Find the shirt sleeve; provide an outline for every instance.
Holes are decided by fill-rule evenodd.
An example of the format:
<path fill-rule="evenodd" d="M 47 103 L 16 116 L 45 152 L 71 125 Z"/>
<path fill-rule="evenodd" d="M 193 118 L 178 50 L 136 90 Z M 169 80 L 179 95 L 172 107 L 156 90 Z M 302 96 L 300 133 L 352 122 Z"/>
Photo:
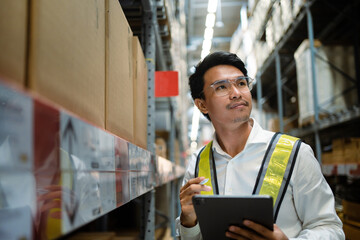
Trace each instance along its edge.
<path fill-rule="evenodd" d="M 178 216 L 175 221 L 176 233 L 176 239 L 189 240 L 202 240 L 202 238 L 199 225 L 198 223 L 193 227 L 189 228 L 182 226 L 180 221 L 180 217 Z M 198 152 L 197 151 L 195 155 L 194 153 L 189 163 L 187 169 L 184 176 L 182 185 L 186 184 L 188 180 L 192 179 L 195 175 L 195 171 L 196 157 Z"/>
<path fill-rule="evenodd" d="M 342 227 L 342 222 L 336 214 L 334 196 L 330 187 L 327 183 L 321 171 L 320 165 L 316 159 L 310 146 L 306 144 L 302 143 L 299 153 L 295 169 L 297 178 L 292 180 L 295 207 L 299 218 L 303 225 L 302 229 L 297 238 L 291 238 L 294 239 L 325 239 L 329 240 L 342 239 L 346 239 Z"/>
<path fill-rule="evenodd" d="M 177 239 L 188 240 L 202 240 L 202 238 L 199 225 L 198 223 L 193 227 L 189 228 L 182 226 L 180 222 L 180 218 L 179 216 L 176 220 L 176 231 Z"/>

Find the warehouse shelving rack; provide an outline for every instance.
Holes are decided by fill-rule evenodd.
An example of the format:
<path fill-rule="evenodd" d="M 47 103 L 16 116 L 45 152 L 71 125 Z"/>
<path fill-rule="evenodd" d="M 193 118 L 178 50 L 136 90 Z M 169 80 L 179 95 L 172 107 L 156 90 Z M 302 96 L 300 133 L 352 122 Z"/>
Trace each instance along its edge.
<path fill-rule="evenodd" d="M 97 219 L 102 219 L 105 231 L 108 213 L 133 200 L 141 202 L 142 208 L 141 239 L 155 239 L 155 188 L 171 182 L 171 206 L 177 205 L 175 192 L 177 186 L 174 182 L 184 174 L 184 168 L 174 164 L 173 154 L 170 161 L 155 155 L 155 112 L 154 79 L 156 64 L 164 71 L 169 61 L 168 53 L 164 53 L 158 23 L 158 3 L 154 0 L 142 0 L 141 5 L 143 13 L 141 30 L 143 35 L 142 44 L 148 68 L 148 117 L 147 150 L 143 149 L 129 142 L 91 124 L 49 101 L 0 79 L 0 131 L 9 137 L 2 139 L 1 152 L 9 155 L 2 155 L 0 174 L 0 207 L 2 223 L 7 217 L 7 225 L 3 224 L 0 231 L 5 238 L 40 239 L 56 238 L 64 236 Z M 55 200 L 60 204 L 56 209 L 48 210 L 40 209 L 46 205 L 36 200 L 41 194 L 51 192 L 55 180 L 62 179 L 62 188 Z M 174 153 L 175 121 L 172 110 L 171 120 L 172 124 L 170 152 Z M 170 221 L 174 230 L 175 212 L 171 212 Z M 45 139 L 44 135 L 52 141 L 43 146 L 41 145 Z M 55 212 L 63 218 L 49 216 Z M 173 101 L 169 99 L 169 105 L 173 110 Z M 17 153 L 14 162 L 11 155 Z M 15 180 L 11 184 L 4 179 Z M 69 188 L 70 196 L 66 194 Z M 47 199 L 48 202 L 55 199 Z"/>
<path fill-rule="evenodd" d="M 359 134 L 359 128 L 355 126 L 360 120 L 359 109 L 360 97 L 359 42 L 359 19 L 356 13 L 360 7 L 358 1 L 335 1 L 307 0 L 289 28 L 281 38 L 263 64 L 258 70 L 256 77 L 257 83 L 254 93 L 261 113 L 265 107 L 265 103 L 277 110 L 279 119 L 280 131 L 284 131 L 284 126 L 290 122 L 297 120 L 299 116 L 296 111 L 290 109 L 297 109 L 297 103 L 291 103 L 290 98 L 294 96 L 297 98 L 297 94 L 295 61 L 293 56 L 295 51 L 304 39 L 309 39 L 311 54 L 311 64 L 313 88 L 317 89 L 322 86 L 316 86 L 315 58 L 321 58 L 316 53 L 314 45 L 314 39 L 319 39 L 324 45 L 329 44 L 340 44 L 353 45 L 356 70 L 356 79 L 352 79 L 343 72 L 341 74 L 354 83 L 358 96 L 358 100 L 356 104 L 350 108 L 336 114 L 332 114 L 327 117 L 320 119 L 319 114 L 321 109 L 321 105 L 318 101 L 317 91 L 314 91 L 314 118 L 309 124 L 293 129 L 290 134 L 304 138 L 315 147 L 317 157 L 321 163 L 321 152 L 322 144 L 320 141 L 320 136 L 326 136 L 330 139 L 341 136 L 355 134 Z M 264 38 L 266 21 L 261 32 L 257 35 L 257 40 Z M 272 1 L 268 14 L 271 15 L 273 4 L 277 1 Z M 275 82 L 273 75 L 274 69 L 276 73 Z M 332 67 L 334 67 L 331 63 L 327 63 Z M 265 95 L 263 89 L 267 89 Z M 268 21 L 269 16 L 265 17 Z M 285 115 L 288 119 L 284 120 Z M 344 131 L 345 128 L 350 130 Z"/>

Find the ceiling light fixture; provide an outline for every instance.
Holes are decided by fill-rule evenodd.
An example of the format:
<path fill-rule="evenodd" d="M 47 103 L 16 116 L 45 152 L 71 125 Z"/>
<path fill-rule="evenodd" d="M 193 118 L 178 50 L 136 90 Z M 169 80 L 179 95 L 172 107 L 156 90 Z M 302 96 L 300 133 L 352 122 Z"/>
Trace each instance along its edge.
<path fill-rule="evenodd" d="M 213 28 L 215 24 L 215 14 L 213 13 L 208 13 L 206 17 L 206 21 L 205 26 L 208 28 Z"/>
<path fill-rule="evenodd" d="M 210 41 L 212 40 L 214 31 L 213 28 L 206 28 L 204 32 L 204 40 L 210 40 Z"/>
<path fill-rule="evenodd" d="M 217 9 L 218 0 L 209 0 L 208 3 L 208 9 L 207 9 L 209 13 L 215 13 Z"/>
<path fill-rule="evenodd" d="M 224 24 L 222 20 L 222 13 L 221 4 L 221 0 L 218 0 L 218 3 L 216 13 L 216 18 L 217 20 L 215 25 L 219 28 L 224 27 Z"/>

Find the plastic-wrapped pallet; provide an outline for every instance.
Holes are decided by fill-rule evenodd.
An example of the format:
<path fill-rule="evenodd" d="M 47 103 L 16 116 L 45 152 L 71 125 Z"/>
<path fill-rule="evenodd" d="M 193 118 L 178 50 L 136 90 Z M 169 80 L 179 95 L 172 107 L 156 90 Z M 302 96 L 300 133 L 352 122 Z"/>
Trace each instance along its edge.
<path fill-rule="evenodd" d="M 293 16 L 296 18 L 299 13 L 301 9 L 304 5 L 305 4 L 305 0 L 293 0 L 293 6 L 292 8 Z"/>
<path fill-rule="evenodd" d="M 259 0 L 255 7 L 253 14 L 253 17 L 254 19 L 252 23 L 253 25 L 252 27 L 256 35 L 258 35 L 259 34 L 261 30 L 263 25 L 267 23 L 264 22 L 269 11 L 272 0 Z"/>
<path fill-rule="evenodd" d="M 274 25 L 273 21 L 272 16 L 271 16 L 266 24 L 266 31 L 265 29 L 266 37 L 266 42 L 270 50 L 270 53 L 275 47 L 275 38 Z"/>
<path fill-rule="evenodd" d="M 272 18 L 273 24 L 274 37 L 275 43 L 278 43 L 282 37 L 284 32 L 284 28 L 282 20 L 282 10 L 279 1 L 276 1 L 273 6 Z"/>
<path fill-rule="evenodd" d="M 314 122 L 314 117 L 315 113 L 314 109 L 313 86 L 312 79 L 311 56 L 311 51 L 309 45 L 309 40 L 305 39 L 296 51 L 294 55 L 296 63 L 297 79 L 298 93 L 299 115 L 299 127 Z M 317 88 L 318 89 L 317 94 L 318 102 L 319 104 L 330 97 L 331 97 L 333 85 L 331 79 L 331 73 L 327 67 L 327 63 L 321 61 L 316 58 L 315 61 L 316 72 Z M 325 57 L 319 50 L 321 45 L 320 41 L 315 40 L 314 44 L 316 49 L 318 53 Z"/>
<path fill-rule="evenodd" d="M 330 69 L 333 82 L 334 89 L 333 95 L 338 97 L 332 102 L 327 104 L 334 104 L 335 108 L 334 111 L 339 111 L 343 110 L 342 108 L 345 104 L 347 108 L 351 108 L 357 103 L 356 78 L 354 56 L 354 50 L 353 46 L 347 46 L 336 45 L 332 46 L 326 46 L 322 47 L 328 61 L 344 73 L 349 77 L 353 79 L 353 82 L 348 79 L 341 73 L 328 65 L 329 70 Z M 346 94 L 341 94 L 345 92 L 346 90 Z M 329 107 L 326 104 L 325 107 Z"/>
<path fill-rule="evenodd" d="M 269 56 L 270 50 L 267 43 L 263 41 L 256 41 L 254 45 L 254 46 L 256 61 L 257 66 L 262 66 L 268 56 Z"/>
<path fill-rule="evenodd" d="M 282 0 L 280 1 L 281 11 L 281 15 L 283 27 L 283 31 L 286 32 L 290 26 L 293 20 L 293 15 L 291 1 L 287 0 Z"/>
<path fill-rule="evenodd" d="M 340 74 L 330 66 L 329 62 L 336 61 L 339 69 L 341 67 L 342 63 L 347 62 L 347 69 L 343 69 L 344 72 L 351 71 L 351 66 L 354 68 L 352 55 L 348 56 L 347 55 L 346 47 L 340 47 L 336 52 L 338 56 L 334 56 L 333 50 L 338 47 L 321 47 L 321 43 L 316 40 L 314 44 L 316 50 L 315 65 L 317 89 L 317 94 L 320 117 L 341 111 L 347 108 L 347 106 L 344 95 L 341 94 L 344 90 L 348 88 L 347 80 Z M 311 63 L 311 54 L 308 40 L 304 40 L 302 44 L 299 46 L 294 55 L 296 63 L 298 92 L 299 114 L 299 125 L 301 126 L 314 122 L 314 105 L 312 76 Z M 348 104 L 350 107 L 352 99 L 350 99 Z"/>

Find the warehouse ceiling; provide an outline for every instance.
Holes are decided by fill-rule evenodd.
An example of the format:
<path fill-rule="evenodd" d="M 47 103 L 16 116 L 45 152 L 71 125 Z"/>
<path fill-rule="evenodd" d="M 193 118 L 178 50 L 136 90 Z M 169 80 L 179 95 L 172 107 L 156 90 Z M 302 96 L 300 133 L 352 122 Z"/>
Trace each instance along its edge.
<path fill-rule="evenodd" d="M 230 45 L 231 37 L 238 27 L 240 22 L 240 10 L 243 5 L 247 6 L 247 0 L 218 0 L 213 38 L 211 52 L 221 50 L 226 51 L 230 51 Z M 187 20 L 187 60 L 189 69 L 198 63 L 201 57 L 202 44 L 204 37 L 205 23 L 208 5 L 208 0 L 187 0 L 186 14 Z"/>

